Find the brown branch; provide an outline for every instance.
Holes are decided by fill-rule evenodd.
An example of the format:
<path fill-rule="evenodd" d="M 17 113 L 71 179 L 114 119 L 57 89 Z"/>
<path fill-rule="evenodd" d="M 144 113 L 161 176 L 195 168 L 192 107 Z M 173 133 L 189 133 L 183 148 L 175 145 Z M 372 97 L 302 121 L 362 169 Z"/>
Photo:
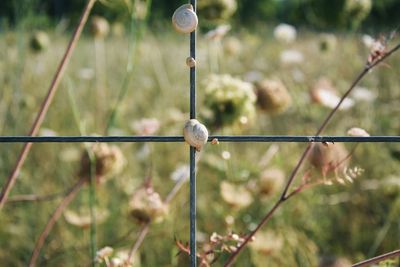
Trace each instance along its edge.
<path fill-rule="evenodd" d="M 96 0 L 88 0 L 78 24 L 72 36 L 64 55 L 54 76 L 45 98 L 29 133 L 29 136 L 36 136 L 43 122 L 52 101 L 58 88 L 58 86 L 65 72 L 67 66 L 78 41 L 82 32 L 83 28 L 86 23 L 91 10 Z M 2 189 L 0 196 L 0 211 L 7 200 L 8 196 L 14 185 L 21 169 L 32 146 L 32 143 L 26 143 L 21 151 L 15 166 L 13 170 Z"/>
<path fill-rule="evenodd" d="M 290 197 L 297 193 L 293 193 L 288 196 L 287 193 L 295 178 L 297 174 L 307 157 L 314 143 L 310 142 L 304 151 L 296 165 L 290 175 L 283 191 L 280 198 L 267 214 L 263 218 L 254 230 L 247 236 L 242 244 L 238 247 L 237 251 L 232 254 L 228 259 L 224 266 L 228 267 L 232 266 L 236 258 L 242 251 L 247 244 L 254 236 L 270 219 L 276 210 Z M 367 62 L 364 68 L 352 83 L 349 88 L 344 94 L 336 105 L 327 116 L 318 129 L 315 135 L 316 136 L 320 135 L 330 121 L 333 116 L 337 111 L 343 102 L 348 96 L 354 88 L 373 68 L 386 59 L 399 49 L 400 49 L 400 43 L 379 58 L 372 62 Z"/>
<path fill-rule="evenodd" d="M 34 267 L 36 264 L 37 259 L 40 253 L 41 248 L 42 248 L 47 237 L 64 210 L 74 198 L 80 189 L 83 184 L 87 181 L 87 178 L 83 177 L 71 188 L 71 189 L 66 195 L 62 202 L 58 205 L 56 209 L 50 218 L 47 224 L 42 232 L 39 237 L 37 241 L 34 249 L 29 263 L 29 267 Z"/>
<path fill-rule="evenodd" d="M 375 263 L 378 263 L 386 259 L 397 257 L 399 257 L 400 255 L 400 249 L 393 251 L 385 254 L 374 257 L 370 259 L 365 260 L 361 262 L 353 264 L 352 267 L 360 267 L 369 266 Z"/>

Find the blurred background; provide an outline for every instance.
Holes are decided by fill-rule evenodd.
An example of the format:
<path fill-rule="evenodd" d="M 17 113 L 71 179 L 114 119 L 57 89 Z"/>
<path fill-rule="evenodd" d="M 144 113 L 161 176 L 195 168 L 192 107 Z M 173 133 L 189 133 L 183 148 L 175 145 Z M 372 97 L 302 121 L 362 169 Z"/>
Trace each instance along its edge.
<path fill-rule="evenodd" d="M 313 135 L 329 112 L 372 56 L 380 55 L 399 42 L 398 35 L 400 0 L 376 0 L 198 0 L 198 48 L 196 61 L 198 73 L 197 108 L 199 120 L 205 124 L 212 135 Z M 96 182 L 85 184 L 53 228 L 40 254 L 37 266 L 122 266 L 144 225 L 151 225 L 143 243 L 132 257 L 131 266 L 188 266 L 188 256 L 175 244 L 178 239 L 183 247 L 189 239 L 188 164 L 188 145 L 180 143 L 123 143 L 92 145 L 59 143 L 55 144 L 34 144 L 7 203 L 0 213 L 0 262 L 5 266 L 26 266 L 38 238 L 49 218 L 68 190 L 80 177 L 95 176 Z M 187 1 L 135 0 L 98 0 L 94 7 L 39 134 L 43 136 L 92 135 L 182 135 L 182 128 L 189 116 L 189 77 L 186 62 L 189 52 L 189 36 L 175 31 L 171 22 L 172 12 Z M 343 266 L 400 248 L 400 145 L 392 143 L 346 144 L 317 145 L 299 173 L 292 187 L 306 186 L 303 191 L 285 203 L 238 258 L 237 266 Z M 221 143 L 206 145 L 198 155 L 198 249 L 205 263 L 221 267 L 246 233 L 252 230 L 278 199 L 285 183 L 306 145 L 293 143 Z M 81 0 L 1 0 L 0 5 L 0 135 L 27 135 L 86 2 Z M 396 54 L 375 68 L 351 93 L 326 129 L 324 135 L 400 135 L 400 55 Z M 4 185 L 18 157 L 22 144 L 0 144 L 0 186 Z M 399 258 L 382 262 L 381 266 L 400 266 Z M 93 171 L 89 164 L 94 160 L 97 166 Z"/>

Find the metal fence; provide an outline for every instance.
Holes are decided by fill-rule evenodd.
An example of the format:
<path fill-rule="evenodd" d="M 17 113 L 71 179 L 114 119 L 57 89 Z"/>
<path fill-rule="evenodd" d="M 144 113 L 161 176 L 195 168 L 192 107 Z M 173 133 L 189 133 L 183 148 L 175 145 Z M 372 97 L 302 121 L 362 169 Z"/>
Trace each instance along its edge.
<path fill-rule="evenodd" d="M 0 136 L 0 143 L 69 143 L 92 142 L 123 142 L 127 143 L 148 142 L 158 142 L 171 143 L 184 142 L 183 136 L 62 136 L 50 137 L 42 136 L 38 137 L 34 136 Z M 216 138 L 220 142 L 301 142 L 305 143 L 316 142 L 354 142 L 358 143 L 365 142 L 400 142 L 400 136 L 371 136 L 365 137 L 343 136 L 289 136 L 244 135 L 240 136 L 210 136 L 207 141 L 210 142 Z M 190 247 L 191 267 L 197 267 L 196 254 L 196 166 L 195 161 L 196 152 L 195 148 L 190 147 L 189 155 L 190 161 Z M 189 76 L 190 82 L 190 119 L 196 119 L 196 67 L 191 67 Z M 190 32 L 190 57 L 196 60 L 196 31 Z M 196 12 L 197 0 L 190 0 L 190 3 L 194 8 Z"/>

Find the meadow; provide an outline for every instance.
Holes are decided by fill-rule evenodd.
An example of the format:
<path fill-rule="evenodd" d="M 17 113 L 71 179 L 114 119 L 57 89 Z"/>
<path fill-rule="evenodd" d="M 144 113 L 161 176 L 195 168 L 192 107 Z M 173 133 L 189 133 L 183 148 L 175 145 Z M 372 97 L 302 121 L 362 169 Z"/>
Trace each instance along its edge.
<path fill-rule="evenodd" d="M 255 31 L 236 29 L 219 38 L 212 38 L 203 33 L 198 36 L 198 93 L 197 107 L 199 120 L 205 122 L 211 135 L 313 135 L 330 109 L 323 101 L 316 101 L 309 92 L 323 85 L 339 96 L 345 91 L 366 63 L 370 50 L 365 44 L 361 33 L 336 33 L 328 36 L 300 28 L 295 42 L 283 43 L 273 37 L 273 28 L 264 26 Z M 182 135 L 182 128 L 189 115 L 189 85 L 188 68 L 185 63 L 188 53 L 188 38 L 173 31 L 172 26 L 161 30 L 144 29 L 134 40 L 114 29 L 107 38 L 94 38 L 86 31 L 80 40 L 40 132 L 41 136 L 114 135 Z M 38 261 L 38 266 L 90 266 L 94 236 L 96 251 L 108 245 L 114 251 L 107 257 L 124 259 L 150 215 L 152 220 L 147 236 L 133 256 L 133 266 L 187 266 L 188 258 L 175 243 L 185 244 L 189 239 L 189 189 L 187 181 L 188 145 L 183 143 L 108 144 L 121 152 L 117 168 L 104 179 L 91 185 L 84 185 L 56 224 L 46 241 Z M 345 143 L 345 149 L 350 151 L 357 146 L 344 173 L 352 172 L 349 179 L 339 178 L 333 173 L 327 178 L 307 161 L 294 184 L 300 185 L 301 177 L 309 177 L 315 184 L 289 201 L 279 210 L 238 258 L 236 266 L 316 266 L 328 257 L 339 257 L 344 265 L 398 249 L 400 237 L 400 208 L 399 145 L 392 143 Z M 283 184 L 307 144 L 289 143 L 221 143 L 207 144 L 198 155 L 198 251 L 210 249 L 210 237 L 224 239 L 223 245 L 207 257 L 221 267 L 229 256 L 230 247 L 255 226 L 280 196 Z M 34 144 L 10 197 L 0 214 L 0 261 L 2 266 L 26 266 L 38 237 L 52 212 L 66 191 L 77 181 L 84 170 L 84 144 Z M 29 47 L 30 32 L 11 30 L 2 32 L 0 38 L 0 132 L 1 136 L 26 135 L 38 110 L 67 44 L 69 36 L 63 29 L 48 30 L 50 44 L 43 51 L 34 51 Z M 360 127 L 372 135 L 399 135 L 400 89 L 400 55 L 396 54 L 370 72 L 350 97 L 352 101 L 348 107 L 337 112 L 322 135 L 346 135 L 351 127 Z M 279 80 L 286 87 L 291 99 L 284 109 L 272 112 L 261 108 L 253 100 L 254 112 L 242 111 L 215 118 L 213 94 L 207 95 L 211 74 L 217 75 L 230 74 L 229 78 L 252 84 L 268 79 Z M 176 184 L 179 190 L 162 211 L 152 209 L 149 216 L 132 212 L 132 197 L 145 187 L 164 201 Z M 11 171 L 22 145 L 2 143 L 0 153 L 0 182 L 4 182 Z M 96 209 L 96 233 L 90 230 L 90 205 Z M 50 196 L 49 199 L 32 201 L 36 196 Z M 398 260 L 389 262 L 384 266 L 398 266 Z M 116 107 L 114 119 L 110 121 L 110 115 Z M 396 37 L 388 45 L 395 44 L 400 40 Z M 268 174 L 277 179 L 267 180 Z"/>

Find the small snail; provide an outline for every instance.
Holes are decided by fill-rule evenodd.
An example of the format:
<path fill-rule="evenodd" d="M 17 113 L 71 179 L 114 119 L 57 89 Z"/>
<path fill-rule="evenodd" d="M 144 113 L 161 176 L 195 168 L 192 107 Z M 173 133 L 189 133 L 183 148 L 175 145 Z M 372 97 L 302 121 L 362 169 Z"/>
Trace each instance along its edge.
<path fill-rule="evenodd" d="M 178 32 L 183 33 L 190 33 L 194 31 L 197 27 L 198 23 L 198 19 L 196 14 L 194 11 L 193 6 L 189 4 L 185 4 L 178 8 L 174 13 L 172 17 L 172 23 L 174 27 Z"/>
<path fill-rule="evenodd" d="M 184 128 L 183 132 L 185 141 L 190 145 L 196 148 L 197 151 L 200 151 L 203 146 L 207 143 L 208 137 L 208 131 L 206 127 L 198 121 L 196 119 L 192 119 L 188 121 L 187 121 L 184 127 Z"/>
<path fill-rule="evenodd" d="M 195 67 L 196 65 L 196 60 L 192 57 L 188 57 L 186 60 L 186 65 L 191 68 Z"/>

